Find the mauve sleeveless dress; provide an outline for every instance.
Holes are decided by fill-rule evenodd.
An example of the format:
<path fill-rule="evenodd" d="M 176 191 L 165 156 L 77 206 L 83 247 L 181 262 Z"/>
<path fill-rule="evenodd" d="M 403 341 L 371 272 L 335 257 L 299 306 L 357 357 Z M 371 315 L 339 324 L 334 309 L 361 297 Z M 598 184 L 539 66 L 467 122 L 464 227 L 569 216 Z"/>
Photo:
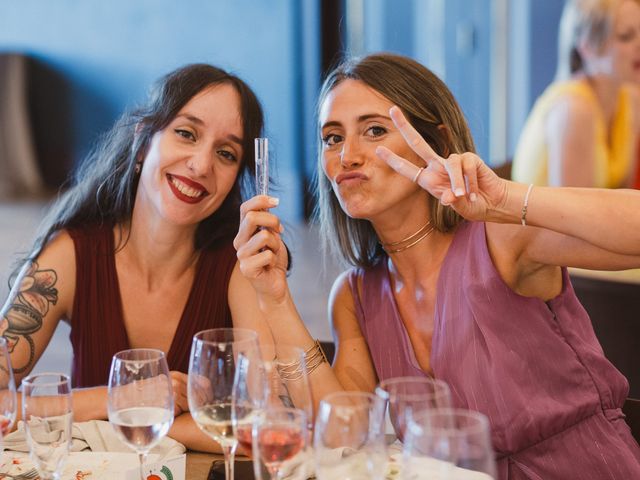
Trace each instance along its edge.
<path fill-rule="evenodd" d="M 89 387 L 107 384 L 112 356 L 119 351 L 131 348 L 123 320 L 122 305 L 115 263 L 113 228 L 112 224 L 68 231 L 75 244 L 76 266 L 76 286 L 71 323 L 70 339 L 73 347 L 72 382 L 74 387 Z M 230 242 L 216 249 L 202 251 L 198 260 L 193 284 L 169 351 L 165 352 L 170 369 L 188 373 L 189 356 L 193 335 L 204 329 L 233 326 L 227 298 L 229 280 L 237 259 L 235 250 Z"/>
<path fill-rule="evenodd" d="M 479 411 L 487 415 L 491 425 L 493 446 L 496 452 L 500 479 L 571 480 L 625 480 L 640 479 L 640 449 L 631 434 L 620 409 L 628 392 L 628 382 L 604 356 L 586 312 L 575 296 L 567 271 L 563 268 L 563 290 L 558 296 L 547 302 L 519 295 L 506 285 L 493 265 L 486 243 L 484 222 L 465 222 L 458 229 L 443 263 L 438 281 L 431 358 L 434 375 L 450 384 L 454 406 Z M 356 312 L 380 380 L 396 376 L 425 375 L 417 363 L 408 335 L 400 318 L 391 287 L 386 259 L 373 268 L 350 270 L 349 281 L 356 304 Z M 361 298 L 357 290 L 358 277 L 361 282 Z"/>

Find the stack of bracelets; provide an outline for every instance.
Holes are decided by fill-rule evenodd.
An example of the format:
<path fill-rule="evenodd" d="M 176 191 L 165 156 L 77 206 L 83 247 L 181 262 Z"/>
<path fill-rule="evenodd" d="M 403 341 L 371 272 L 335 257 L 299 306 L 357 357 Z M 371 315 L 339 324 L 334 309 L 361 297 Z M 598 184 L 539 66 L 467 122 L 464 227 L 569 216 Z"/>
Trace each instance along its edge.
<path fill-rule="evenodd" d="M 319 340 L 315 340 L 314 344 L 309 349 L 304 352 L 304 362 L 306 366 L 307 374 L 309 375 L 323 363 L 328 362 Z M 300 361 L 294 361 L 294 362 L 279 364 L 278 371 L 282 378 L 288 380 L 296 380 L 302 377 L 303 373 L 302 365 Z"/>

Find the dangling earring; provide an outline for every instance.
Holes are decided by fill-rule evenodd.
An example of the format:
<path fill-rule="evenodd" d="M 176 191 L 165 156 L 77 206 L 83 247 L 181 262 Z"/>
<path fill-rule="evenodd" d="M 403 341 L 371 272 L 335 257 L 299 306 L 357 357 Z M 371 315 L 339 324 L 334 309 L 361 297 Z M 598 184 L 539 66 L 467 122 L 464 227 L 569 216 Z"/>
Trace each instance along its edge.
<path fill-rule="evenodd" d="M 138 175 L 139 175 L 141 171 L 142 166 L 142 162 L 139 162 L 139 161 L 135 163 L 135 168 L 134 166 L 135 174 Z"/>

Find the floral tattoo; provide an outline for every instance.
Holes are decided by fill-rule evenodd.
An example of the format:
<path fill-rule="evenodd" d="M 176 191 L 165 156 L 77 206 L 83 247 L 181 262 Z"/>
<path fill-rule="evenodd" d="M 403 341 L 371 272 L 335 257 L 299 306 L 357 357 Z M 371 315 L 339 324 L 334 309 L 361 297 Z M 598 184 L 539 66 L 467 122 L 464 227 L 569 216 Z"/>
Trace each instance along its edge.
<path fill-rule="evenodd" d="M 34 260 L 22 275 L 18 276 L 18 283 L 12 287 L 10 299 L 2 313 L 2 318 L 0 322 L 0 334 L 6 338 L 9 351 L 13 352 L 15 348 L 21 341 L 27 343 L 29 347 L 29 358 L 26 364 L 18 367 L 14 366 L 15 373 L 21 373 L 31 368 L 35 358 L 35 345 L 31 335 L 38 331 L 42 326 L 44 317 L 47 313 L 51 305 L 55 305 L 58 300 L 58 291 L 54 287 L 57 280 L 57 275 L 55 271 L 50 269 L 40 271 L 38 265 Z"/>

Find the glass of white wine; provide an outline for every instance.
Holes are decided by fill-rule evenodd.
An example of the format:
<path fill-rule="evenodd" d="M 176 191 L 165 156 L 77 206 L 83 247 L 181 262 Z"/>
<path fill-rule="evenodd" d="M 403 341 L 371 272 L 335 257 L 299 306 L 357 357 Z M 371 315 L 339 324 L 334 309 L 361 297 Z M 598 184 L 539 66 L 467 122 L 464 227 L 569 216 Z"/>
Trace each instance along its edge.
<path fill-rule="evenodd" d="M 145 456 L 168 432 L 173 422 L 174 414 L 174 399 L 169 370 L 164 353 L 154 349 L 132 349 L 119 352 L 112 358 L 108 390 L 108 410 L 109 420 L 121 440 L 139 454 L 141 480 L 145 480 L 144 464 Z"/>
<path fill-rule="evenodd" d="M 233 480 L 233 463 L 238 442 L 233 429 L 233 409 L 234 381 L 236 377 L 236 371 L 242 364 L 241 360 L 243 355 L 251 355 L 258 350 L 258 337 L 256 332 L 248 329 L 232 328 L 220 328 L 202 331 L 196 334 L 193 339 L 190 358 L 188 386 L 188 398 L 191 414 L 200 429 L 221 445 L 225 460 L 225 479 Z"/>

